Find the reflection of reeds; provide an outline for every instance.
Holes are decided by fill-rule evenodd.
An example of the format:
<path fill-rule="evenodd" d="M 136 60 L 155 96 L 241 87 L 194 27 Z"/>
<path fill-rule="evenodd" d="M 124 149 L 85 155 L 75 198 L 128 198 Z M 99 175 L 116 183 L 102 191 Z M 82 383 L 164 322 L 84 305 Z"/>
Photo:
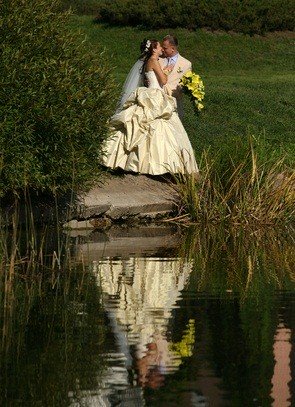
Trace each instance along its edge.
<path fill-rule="evenodd" d="M 80 389 L 96 389 L 100 373 L 105 368 L 100 356 L 99 350 L 104 340 L 104 327 L 102 320 L 100 293 L 94 278 L 82 264 L 78 265 L 72 260 L 70 247 L 66 236 L 57 238 L 58 230 L 40 229 L 36 227 L 29 205 L 26 208 L 26 222 L 20 226 L 17 204 L 10 220 L 1 219 L 0 256 L 0 368 L 2 373 L 0 383 L 3 393 L 0 397 L 0 404 L 6 403 L 7 393 L 11 402 L 25 402 L 22 398 L 29 387 L 33 403 L 44 403 L 63 405 L 63 399 L 67 399 L 70 391 L 77 400 L 80 396 Z M 36 375 L 36 371 L 43 369 L 43 364 L 50 373 L 49 375 Z M 90 373 L 88 378 L 84 373 L 85 365 Z M 55 387 L 59 389 L 57 392 L 49 390 Z"/>
<path fill-rule="evenodd" d="M 191 280 L 191 284 L 196 291 L 204 291 L 216 293 L 225 296 L 235 293 L 242 300 L 249 296 L 257 299 L 265 293 L 265 288 L 273 291 L 292 287 L 295 280 L 295 232 L 291 227 L 278 231 L 267 228 L 258 230 L 243 230 L 239 228 L 211 227 L 204 228 L 192 228 L 187 235 L 180 252 L 181 257 L 185 255 L 194 259 L 194 274 Z"/>
<path fill-rule="evenodd" d="M 34 217 L 29 194 L 24 191 L 24 199 L 25 203 L 22 215 L 20 215 L 19 202 L 19 196 L 13 200 L 9 214 L 2 212 L 0 218 L 1 233 L 0 240 L 0 308 L 0 320 L 2 327 L 1 350 L 6 354 L 12 346 L 19 349 L 25 333 L 25 328 L 30 310 L 36 298 L 42 296 L 43 285 L 51 281 L 54 287 L 57 273 L 60 268 L 62 253 L 66 253 L 66 250 L 58 245 L 57 249 L 47 226 L 38 228 L 35 223 Z M 72 265 L 68 256 L 66 260 L 66 267 L 69 271 Z M 54 240 L 60 235 L 57 227 L 54 231 Z M 20 223 L 20 216 L 24 217 L 24 222 Z"/>
<path fill-rule="evenodd" d="M 256 151 L 255 139 L 250 136 L 248 145 L 242 158 L 234 160 L 230 154 L 224 157 L 213 157 L 210 150 L 203 153 L 200 165 L 201 176 L 198 184 L 189 174 L 177 185 L 182 201 L 181 211 L 189 213 L 193 221 L 204 222 L 202 221 L 218 222 L 226 220 L 234 224 L 272 224 L 277 222 L 294 220 L 295 210 L 295 171 L 287 168 L 283 159 L 279 160 L 261 162 Z"/>

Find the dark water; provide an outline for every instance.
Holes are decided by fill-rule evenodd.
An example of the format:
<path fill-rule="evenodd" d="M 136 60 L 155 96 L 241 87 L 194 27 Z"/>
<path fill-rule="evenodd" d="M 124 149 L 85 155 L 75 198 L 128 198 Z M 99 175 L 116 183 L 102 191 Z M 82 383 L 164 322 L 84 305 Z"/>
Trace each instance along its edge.
<path fill-rule="evenodd" d="M 49 267 L 26 276 L 17 266 L 13 281 L 3 280 L 1 291 L 1 405 L 43 406 L 295 406 L 295 257 L 294 234 L 292 230 L 285 230 L 278 234 L 268 231 L 252 232 L 216 230 L 190 230 L 186 232 L 161 227 L 157 228 L 115 230 L 109 237 L 102 234 L 72 237 L 71 258 L 61 269 L 51 272 Z"/>

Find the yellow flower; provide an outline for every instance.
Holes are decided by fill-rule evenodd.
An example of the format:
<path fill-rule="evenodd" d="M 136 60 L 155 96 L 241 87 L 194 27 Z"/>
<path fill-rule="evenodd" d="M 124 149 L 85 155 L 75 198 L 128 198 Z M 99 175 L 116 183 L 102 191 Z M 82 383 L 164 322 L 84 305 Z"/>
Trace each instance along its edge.
<path fill-rule="evenodd" d="M 195 75 L 192 79 L 192 83 L 199 84 L 200 83 L 200 79 L 199 75 Z"/>
<path fill-rule="evenodd" d="M 185 78 L 189 78 L 193 76 L 193 75 L 192 71 L 188 71 L 183 75 Z"/>
<path fill-rule="evenodd" d="M 202 96 L 199 90 L 197 89 L 198 90 L 193 90 L 192 94 L 195 98 L 200 99 L 202 99 Z"/>
<path fill-rule="evenodd" d="M 187 71 L 182 77 L 179 83 L 186 90 L 187 90 L 191 97 L 198 111 L 199 111 L 204 108 L 204 106 L 201 102 L 203 101 L 205 95 L 204 88 L 204 84 L 199 75 L 191 71 Z"/>
<path fill-rule="evenodd" d="M 194 319 L 190 319 L 184 332 L 184 334 L 180 342 L 174 343 L 170 343 L 169 345 L 169 349 L 182 359 L 183 358 L 191 357 L 193 353 L 193 351 L 195 340 L 195 321 Z"/>

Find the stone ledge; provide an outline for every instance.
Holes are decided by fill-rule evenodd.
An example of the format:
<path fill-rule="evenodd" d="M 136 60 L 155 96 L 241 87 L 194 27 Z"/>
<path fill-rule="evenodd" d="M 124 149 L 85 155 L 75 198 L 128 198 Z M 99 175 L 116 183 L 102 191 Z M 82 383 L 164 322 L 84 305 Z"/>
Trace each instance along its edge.
<path fill-rule="evenodd" d="M 128 220 L 129 218 L 148 219 L 146 218 L 154 219 L 171 215 L 175 209 L 178 198 L 177 192 L 173 185 L 158 179 L 142 175 L 136 175 L 126 174 L 122 176 L 110 177 L 105 179 L 103 183 L 95 186 L 87 193 L 78 195 L 76 201 L 75 210 L 68 222 L 64 225 L 69 228 L 76 228 L 81 229 L 90 227 L 95 228 L 95 218 L 108 218 L 113 221 L 122 220 Z"/>
<path fill-rule="evenodd" d="M 19 223 L 27 223 L 28 217 L 36 223 L 63 223 L 64 227 L 71 229 L 107 229 L 111 224 L 121 222 L 129 223 L 141 221 L 145 222 L 169 217 L 176 210 L 179 196 L 173 183 L 160 178 L 139 175 L 125 174 L 121 176 L 113 176 L 107 173 L 89 192 L 76 195 L 70 193 L 54 198 L 53 196 L 31 191 L 28 204 L 24 199 L 20 199 L 18 208 L 16 207 L 14 201 L 8 198 L 0 204 L 3 215 L 3 219 L 10 225 L 17 209 L 19 216 Z"/>

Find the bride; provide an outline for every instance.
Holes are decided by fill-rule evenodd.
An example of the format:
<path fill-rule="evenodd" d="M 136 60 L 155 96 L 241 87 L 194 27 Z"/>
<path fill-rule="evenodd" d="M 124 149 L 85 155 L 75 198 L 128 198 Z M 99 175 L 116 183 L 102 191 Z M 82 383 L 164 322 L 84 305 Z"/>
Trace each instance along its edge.
<path fill-rule="evenodd" d="M 162 54 L 162 48 L 158 40 L 145 40 L 141 45 L 142 55 L 130 72 L 125 83 L 119 107 L 110 121 L 111 135 L 104 145 L 104 155 L 102 159 L 103 165 L 113 169 L 120 168 L 124 170 L 143 174 L 160 175 L 167 173 L 178 174 L 198 174 L 198 169 L 193 150 L 185 130 L 177 113 L 176 100 L 168 94 L 170 89 L 166 86 L 167 76 L 159 65 L 159 58 Z M 147 87 L 142 86 L 145 81 Z"/>

